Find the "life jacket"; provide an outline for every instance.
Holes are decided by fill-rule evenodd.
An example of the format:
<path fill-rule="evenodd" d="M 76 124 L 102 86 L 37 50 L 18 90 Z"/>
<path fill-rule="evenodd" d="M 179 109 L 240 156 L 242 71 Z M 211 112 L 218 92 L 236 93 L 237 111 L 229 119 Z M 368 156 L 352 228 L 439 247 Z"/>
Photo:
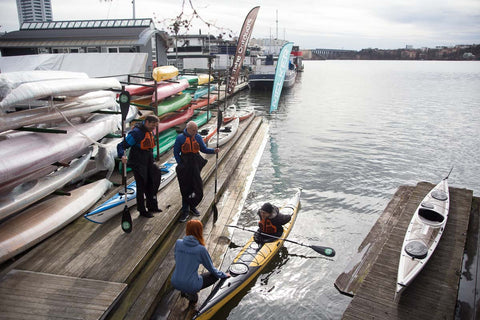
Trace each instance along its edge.
<path fill-rule="evenodd" d="M 155 143 L 153 134 L 150 132 L 145 132 L 145 135 L 142 141 L 140 141 L 139 145 L 141 150 L 147 150 L 147 151 L 152 149 L 155 147 Z"/>
<path fill-rule="evenodd" d="M 196 140 L 195 137 L 192 137 L 186 136 L 186 139 L 184 143 L 182 144 L 181 149 L 182 154 L 191 153 L 199 153 L 200 149 L 200 146 Z"/>
<path fill-rule="evenodd" d="M 259 221 L 259 227 L 261 231 L 262 232 L 268 234 L 275 234 L 277 231 L 277 227 L 273 224 L 272 223 L 270 219 L 263 219 Z"/>

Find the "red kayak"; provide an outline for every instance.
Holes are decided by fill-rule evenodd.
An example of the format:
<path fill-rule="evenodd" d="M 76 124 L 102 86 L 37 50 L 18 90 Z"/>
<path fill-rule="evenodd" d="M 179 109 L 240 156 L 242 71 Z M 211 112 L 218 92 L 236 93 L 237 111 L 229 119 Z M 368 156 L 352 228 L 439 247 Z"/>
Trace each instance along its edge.
<path fill-rule="evenodd" d="M 159 122 L 157 129 L 159 133 L 175 126 L 184 123 L 188 120 L 193 116 L 194 110 L 191 108 L 179 113 L 172 113 L 172 115 L 164 118 Z"/>
<path fill-rule="evenodd" d="M 198 99 L 193 102 L 192 101 L 191 108 L 193 109 L 197 109 L 205 106 L 209 104 L 209 103 L 211 104 L 215 101 L 217 100 L 218 96 L 216 95 L 210 95 L 210 100 L 209 100 L 206 98 L 202 98 Z"/>
<path fill-rule="evenodd" d="M 140 96 L 152 94 L 154 91 L 154 83 L 152 80 L 151 82 L 147 82 L 142 85 L 129 85 L 125 87 L 125 91 L 129 92 L 131 96 Z"/>
<path fill-rule="evenodd" d="M 188 80 L 186 79 L 180 79 L 180 80 L 173 82 L 161 82 L 158 84 L 156 92 L 156 96 L 154 91 L 152 94 L 152 104 L 153 102 L 162 100 L 168 97 L 178 93 L 186 89 L 189 85 Z"/>

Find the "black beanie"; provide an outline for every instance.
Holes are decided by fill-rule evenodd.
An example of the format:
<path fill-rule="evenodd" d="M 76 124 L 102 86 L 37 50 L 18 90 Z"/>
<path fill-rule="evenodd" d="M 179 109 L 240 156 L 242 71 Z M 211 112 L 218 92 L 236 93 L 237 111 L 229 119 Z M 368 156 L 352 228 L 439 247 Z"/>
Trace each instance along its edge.
<path fill-rule="evenodd" d="M 262 205 L 261 210 L 266 212 L 271 213 L 273 212 L 273 207 L 271 203 L 267 202 Z"/>

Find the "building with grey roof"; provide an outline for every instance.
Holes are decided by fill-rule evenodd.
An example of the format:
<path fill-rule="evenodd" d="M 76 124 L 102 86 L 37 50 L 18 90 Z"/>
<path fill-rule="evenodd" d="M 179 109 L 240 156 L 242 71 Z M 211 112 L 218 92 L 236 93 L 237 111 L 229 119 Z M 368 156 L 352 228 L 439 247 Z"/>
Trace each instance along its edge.
<path fill-rule="evenodd" d="M 48 53 L 52 54 L 59 53 L 107 53 L 130 52 L 143 52 L 148 54 L 146 71 L 150 71 L 155 65 L 167 65 L 167 52 L 170 42 L 167 33 L 156 29 L 151 18 L 144 19 L 120 19 L 98 20 L 59 21 L 43 22 L 26 22 L 21 25 L 20 30 L 7 33 L 0 37 L 0 51 L 3 56 L 27 55 Z"/>

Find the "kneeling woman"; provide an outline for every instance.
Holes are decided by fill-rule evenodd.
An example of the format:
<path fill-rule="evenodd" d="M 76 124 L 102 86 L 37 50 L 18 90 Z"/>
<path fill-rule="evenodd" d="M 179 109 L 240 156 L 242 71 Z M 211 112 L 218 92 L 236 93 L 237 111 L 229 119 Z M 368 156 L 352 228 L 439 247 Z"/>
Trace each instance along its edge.
<path fill-rule="evenodd" d="M 189 220 L 186 225 L 186 236 L 182 239 L 176 240 L 175 251 L 175 259 L 176 265 L 171 280 L 173 287 L 182 292 L 182 297 L 186 297 L 191 303 L 196 303 L 198 299 L 197 293 L 202 289 L 212 285 L 220 278 L 226 278 L 231 276 L 218 270 L 214 267 L 210 256 L 205 246 L 205 242 L 203 236 L 203 224 L 198 220 Z M 198 269 L 201 263 L 209 272 L 198 275 Z"/>

